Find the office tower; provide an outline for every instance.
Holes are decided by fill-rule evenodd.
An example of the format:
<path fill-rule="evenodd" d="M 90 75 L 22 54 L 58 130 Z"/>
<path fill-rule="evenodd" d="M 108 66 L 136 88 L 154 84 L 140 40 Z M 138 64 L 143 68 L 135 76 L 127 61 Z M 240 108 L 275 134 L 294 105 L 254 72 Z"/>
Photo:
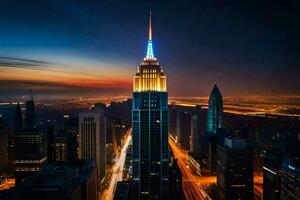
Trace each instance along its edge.
<path fill-rule="evenodd" d="M 300 198 L 300 166 L 299 155 L 294 157 L 287 156 L 285 157 L 282 163 L 281 181 L 281 185 L 280 198 L 282 200 L 299 200 Z"/>
<path fill-rule="evenodd" d="M 222 96 L 216 84 L 215 84 L 209 98 L 209 102 L 207 116 L 206 137 L 206 138 L 208 142 L 208 161 L 209 169 L 210 173 L 214 174 L 216 169 L 216 150 L 217 140 L 218 134 L 217 134 L 219 129 L 223 128 L 223 103 Z"/>
<path fill-rule="evenodd" d="M 230 200 L 247 199 L 253 199 L 253 154 L 251 149 L 247 145 L 246 141 L 242 139 L 234 139 L 226 137 L 223 144 L 217 144 L 217 165 L 216 169 L 217 175 L 217 181 L 218 199 Z"/>
<path fill-rule="evenodd" d="M 176 127 L 177 135 L 177 141 L 181 146 L 187 150 L 191 149 L 190 148 L 190 144 L 191 128 L 191 114 L 188 112 L 178 112 L 177 115 L 177 129 Z"/>
<path fill-rule="evenodd" d="M 207 118 L 207 129 L 206 127 L 207 132 L 211 135 L 217 134 L 218 127 L 219 128 L 223 128 L 223 103 L 222 96 L 216 84 L 215 84 L 209 98 L 209 102 Z"/>
<path fill-rule="evenodd" d="M 19 129 L 23 128 L 23 121 L 21 109 L 19 102 L 16 107 L 15 114 L 15 122 L 14 120 L 15 124 L 15 129 Z"/>
<path fill-rule="evenodd" d="M 41 167 L 45 163 L 47 159 L 46 154 L 46 147 L 45 136 L 43 132 L 36 128 L 29 129 L 21 129 L 17 131 L 14 136 L 15 146 L 15 162 L 14 160 L 15 168 L 15 173 L 17 184 L 25 178 L 30 175 L 36 172 L 40 171 Z"/>
<path fill-rule="evenodd" d="M 79 113 L 79 159 L 95 159 L 98 173 L 99 184 L 105 174 L 106 156 L 105 152 L 106 142 L 106 134 L 105 130 L 106 128 L 106 124 L 103 112 L 97 109 L 95 109 L 88 112 Z"/>
<path fill-rule="evenodd" d="M 281 178 L 281 174 L 282 156 L 282 152 L 279 150 L 272 149 L 274 150 L 267 150 L 264 157 L 263 172 L 263 199 L 266 200 L 270 200 L 268 199 L 275 200 L 279 200 L 280 198 Z"/>
<path fill-rule="evenodd" d="M 31 99 L 28 101 L 26 101 L 26 105 L 25 120 L 25 127 L 27 128 L 31 128 L 35 127 L 36 123 L 35 112 L 35 106 L 32 94 L 32 89 L 31 92 Z"/>
<path fill-rule="evenodd" d="M 74 117 L 70 116 L 69 117 L 66 123 L 65 131 L 69 138 L 68 151 L 68 160 L 71 161 L 76 160 L 79 158 L 78 155 L 79 146 L 78 142 L 79 134 L 79 126 L 78 128 L 79 121 L 78 117 Z"/>
<path fill-rule="evenodd" d="M 177 161 L 177 159 L 174 159 L 173 162 L 170 167 L 169 172 L 169 186 L 170 184 L 169 193 L 169 199 L 174 200 L 179 200 L 183 199 L 182 182 L 182 175 L 179 167 Z"/>
<path fill-rule="evenodd" d="M 195 159 L 199 161 L 205 158 L 206 153 L 206 149 L 207 145 L 205 138 L 205 124 L 204 113 L 200 106 L 197 105 L 195 111 L 192 116 L 191 123 L 191 146 L 190 150 L 192 155 Z"/>
<path fill-rule="evenodd" d="M 132 126 L 133 130 L 133 199 L 168 199 L 168 172 L 169 166 L 168 159 L 168 95 L 166 85 L 166 77 L 157 59 L 154 57 L 152 45 L 151 18 L 150 15 L 149 32 L 149 36 L 146 56 L 143 60 L 142 64 L 139 66 L 138 71 L 134 77 L 133 90 Z"/>

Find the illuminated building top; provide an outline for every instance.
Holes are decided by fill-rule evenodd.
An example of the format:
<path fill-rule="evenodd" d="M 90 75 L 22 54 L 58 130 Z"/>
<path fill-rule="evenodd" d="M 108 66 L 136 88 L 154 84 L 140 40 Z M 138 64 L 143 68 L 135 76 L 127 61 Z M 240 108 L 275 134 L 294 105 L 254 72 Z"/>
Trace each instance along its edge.
<path fill-rule="evenodd" d="M 166 77 L 159 63 L 155 57 L 154 58 L 152 39 L 152 30 L 151 17 L 151 13 L 150 11 L 149 26 L 149 33 L 147 45 L 147 53 L 141 65 L 138 69 L 138 71 L 134 77 L 134 82 L 133 91 L 135 92 L 152 91 L 167 91 L 166 88 Z"/>

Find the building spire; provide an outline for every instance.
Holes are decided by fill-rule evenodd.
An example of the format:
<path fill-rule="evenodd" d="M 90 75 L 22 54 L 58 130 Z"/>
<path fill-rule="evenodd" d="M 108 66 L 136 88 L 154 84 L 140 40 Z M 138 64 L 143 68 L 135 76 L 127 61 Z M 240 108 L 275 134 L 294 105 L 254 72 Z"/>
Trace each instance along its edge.
<path fill-rule="evenodd" d="M 149 23 L 149 36 L 148 40 L 152 40 L 152 29 L 151 16 L 151 11 L 150 9 Z"/>
<path fill-rule="evenodd" d="M 144 60 L 156 60 L 156 57 L 155 59 L 153 51 L 152 38 L 152 27 L 151 16 L 151 12 L 150 10 L 149 21 L 149 34 L 147 46 L 147 54 Z"/>

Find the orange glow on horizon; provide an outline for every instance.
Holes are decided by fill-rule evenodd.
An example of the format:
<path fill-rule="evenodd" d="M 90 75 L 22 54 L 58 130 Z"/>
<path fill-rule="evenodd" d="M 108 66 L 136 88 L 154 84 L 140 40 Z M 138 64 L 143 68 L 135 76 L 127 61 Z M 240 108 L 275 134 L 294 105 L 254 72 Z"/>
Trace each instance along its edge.
<path fill-rule="evenodd" d="M 66 88 L 71 88 L 75 90 L 85 88 L 122 88 L 126 89 L 132 87 L 132 83 L 126 72 L 123 72 L 124 75 L 122 75 L 122 71 L 118 70 L 112 73 L 102 72 L 102 73 L 98 70 L 94 70 L 93 73 L 88 73 L 82 69 L 67 70 L 63 71 L 45 69 L 41 70 L 21 68 L 14 68 L 3 66 L 1 66 L 0 73 L 1 71 L 0 81 L 5 82 L 5 81 L 11 83 L 6 85 L 0 85 L 4 88 L 23 88 L 22 83 L 30 83 L 34 89 L 55 90 L 62 90 Z M 28 87 L 28 85 L 25 85 L 24 88 Z"/>

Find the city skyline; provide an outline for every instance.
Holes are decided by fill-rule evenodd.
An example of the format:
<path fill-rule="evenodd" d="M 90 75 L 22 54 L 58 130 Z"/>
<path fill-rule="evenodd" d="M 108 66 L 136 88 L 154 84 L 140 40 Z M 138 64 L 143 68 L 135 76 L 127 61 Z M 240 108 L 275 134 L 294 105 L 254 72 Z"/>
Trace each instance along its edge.
<path fill-rule="evenodd" d="M 284 4 L 265 2 L 206 1 L 188 2 L 175 1 L 131 2 L 112 2 L 69 0 L 46 0 L 42 2 L 34 0 L 24 3 L 13 0 L 0 7 L 0 28 L 6 29 L 0 33 L 0 200 L 51 200 L 55 199 L 98 200 L 254 200 L 284 199 L 300 200 L 300 101 L 297 52 L 297 7 L 293 0 Z"/>
<path fill-rule="evenodd" d="M 296 59 L 298 38 L 294 37 L 297 33 L 296 12 L 293 1 L 289 1 L 283 6 L 276 3 L 268 4 L 267 2 L 250 4 L 231 1 L 227 3 L 221 2 L 209 3 L 204 1 L 198 2 L 193 2 L 193 9 L 186 3 L 179 2 L 151 3 L 134 2 L 130 3 L 103 3 L 95 2 L 91 4 L 74 2 L 70 5 L 67 1 L 21 2 L 12 1 L 4 3 L 1 12 L 2 28 L 7 31 L 1 31 L 0 66 L 0 94 L 25 95 L 24 91 L 33 88 L 39 96 L 46 94 L 67 96 L 66 90 L 79 95 L 126 95 L 130 96 L 132 76 L 136 70 L 134 66 L 138 65 L 137 54 L 141 59 L 146 48 L 143 42 L 145 37 L 147 14 L 151 9 L 154 14 L 154 27 L 156 40 L 152 47 L 159 53 L 161 62 L 168 67 L 166 71 L 169 75 L 169 90 L 170 96 L 208 96 L 211 87 L 216 81 L 225 96 L 278 95 L 299 95 L 298 88 L 300 84 L 297 78 L 299 61 Z"/>

